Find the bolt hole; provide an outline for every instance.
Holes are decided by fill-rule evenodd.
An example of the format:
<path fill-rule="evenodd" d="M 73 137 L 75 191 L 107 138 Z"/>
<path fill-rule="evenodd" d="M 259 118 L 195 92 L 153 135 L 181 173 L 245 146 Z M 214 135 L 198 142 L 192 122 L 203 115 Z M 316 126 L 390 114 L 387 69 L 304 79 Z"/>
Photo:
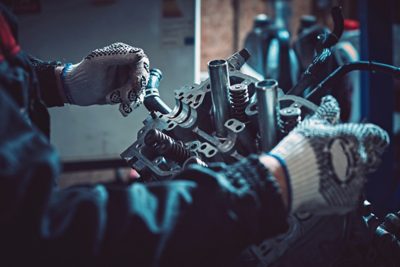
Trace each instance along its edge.
<path fill-rule="evenodd" d="M 193 96 L 193 94 L 189 94 L 187 97 L 187 99 L 191 99 Z"/>
<path fill-rule="evenodd" d="M 233 125 L 234 121 L 232 120 L 230 120 L 227 125 L 229 126 Z"/>
<path fill-rule="evenodd" d="M 274 87 L 278 85 L 276 80 L 272 79 L 268 79 L 266 80 L 260 81 L 255 84 L 255 86 L 261 88 L 265 88 L 270 89 L 268 88 Z"/>
<path fill-rule="evenodd" d="M 179 96 L 183 96 L 184 94 L 184 92 L 182 92 L 177 95 Z"/>
<path fill-rule="evenodd" d="M 191 148 L 192 150 L 196 149 L 198 145 L 195 143 L 194 143 L 190 146 L 190 150 Z"/>
<path fill-rule="evenodd" d="M 204 144 L 199 148 L 202 150 L 204 150 L 207 146 L 208 145 Z"/>
<path fill-rule="evenodd" d="M 201 97 L 201 95 L 197 95 L 195 99 L 195 101 L 196 103 L 200 101 Z"/>
<path fill-rule="evenodd" d="M 208 154 L 210 156 L 212 155 L 217 151 L 213 149 L 209 151 Z"/>
<path fill-rule="evenodd" d="M 172 124 L 171 122 L 168 126 L 168 128 L 173 128 L 174 126 L 173 122 Z"/>
<path fill-rule="evenodd" d="M 235 131 L 239 131 L 242 130 L 243 126 L 242 125 L 238 125 L 235 129 L 237 130 Z"/>

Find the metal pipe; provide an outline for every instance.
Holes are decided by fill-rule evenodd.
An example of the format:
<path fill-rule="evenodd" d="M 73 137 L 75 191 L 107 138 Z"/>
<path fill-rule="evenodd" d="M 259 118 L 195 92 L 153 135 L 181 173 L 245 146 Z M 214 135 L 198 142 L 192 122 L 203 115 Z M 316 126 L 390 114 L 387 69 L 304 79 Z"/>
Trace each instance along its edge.
<path fill-rule="evenodd" d="M 158 87 L 159 89 L 159 85 L 162 78 L 162 72 L 158 69 L 151 69 L 147 85 L 145 91 L 144 104 L 147 109 L 151 112 L 156 111 L 158 111 L 163 114 L 167 114 L 171 112 L 171 108 L 160 98 Z"/>
<path fill-rule="evenodd" d="M 258 107 L 258 119 L 260 139 L 261 150 L 266 152 L 272 149 L 276 145 L 277 141 L 278 118 L 279 104 L 277 97 L 278 83 L 276 80 L 269 79 L 255 83 Z"/>
<path fill-rule="evenodd" d="M 228 73 L 228 64 L 226 60 L 213 60 L 208 63 L 208 67 L 211 87 L 212 107 L 214 117 L 214 121 L 217 137 L 227 137 L 227 130 L 224 125 L 225 121 L 229 119 L 229 91 L 230 83 Z"/>

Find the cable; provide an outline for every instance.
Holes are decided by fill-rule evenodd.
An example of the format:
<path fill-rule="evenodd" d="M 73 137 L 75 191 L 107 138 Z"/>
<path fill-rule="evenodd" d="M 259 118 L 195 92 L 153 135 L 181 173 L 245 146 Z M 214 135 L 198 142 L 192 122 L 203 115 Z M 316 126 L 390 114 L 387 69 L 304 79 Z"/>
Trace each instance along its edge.
<path fill-rule="evenodd" d="M 316 100 L 324 95 L 326 90 L 332 87 L 335 82 L 340 79 L 346 74 L 350 72 L 355 70 L 364 71 L 371 71 L 369 72 L 376 71 L 386 73 L 394 76 L 400 78 L 400 68 L 387 64 L 370 61 L 359 61 L 357 62 L 349 63 L 341 66 L 337 68 L 328 76 L 315 87 L 311 91 L 305 98 L 312 101 Z"/>

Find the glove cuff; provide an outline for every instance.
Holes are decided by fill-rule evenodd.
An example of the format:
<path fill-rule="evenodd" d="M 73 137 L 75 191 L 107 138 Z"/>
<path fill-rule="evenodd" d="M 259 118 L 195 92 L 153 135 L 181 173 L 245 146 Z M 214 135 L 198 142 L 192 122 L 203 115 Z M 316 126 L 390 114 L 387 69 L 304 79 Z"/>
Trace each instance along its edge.
<path fill-rule="evenodd" d="M 317 158 L 313 149 L 307 138 L 299 134 L 293 134 L 289 138 L 285 138 L 279 146 L 278 146 L 268 154 L 278 159 L 286 170 L 286 174 L 289 181 L 292 201 L 292 212 L 311 209 L 312 208 L 306 205 L 310 203 L 315 203 L 320 201 L 324 201 L 319 193 L 320 179 L 320 172 L 318 167 Z"/>
<path fill-rule="evenodd" d="M 69 75 L 74 68 L 75 67 L 71 63 L 67 63 L 63 68 L 56 69 L 59 73 L 58 77 L 60 78 L 59 82 L 61 94 L 62 94 L 64 98 L 67 103 L 74 104 L 76 103 L 73 98 L 70 91 L 70 87 L 74 88 L 74 80 L 71 75 Z"/>

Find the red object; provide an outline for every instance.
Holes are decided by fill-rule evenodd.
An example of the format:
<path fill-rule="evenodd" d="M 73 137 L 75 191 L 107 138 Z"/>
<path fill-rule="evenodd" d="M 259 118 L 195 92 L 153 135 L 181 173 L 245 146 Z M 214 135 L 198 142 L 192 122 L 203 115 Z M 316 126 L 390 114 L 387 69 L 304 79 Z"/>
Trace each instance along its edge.
<path fill-rule="evenodd" d="M 0 62 L 2 62 L 5 58 L 1 49 L 0 47 Z"/>
<path fill-rule="evenodd" d="M 360 27 L 360 25 L 358 21 L 356 20 L 349 19 L 345 19 L 344 22 L 344 30 L 358 30 Z"/>
<path fill-rule="evenodd" d="M 7 54 L 13 56 L 14 56 L 21 50 L 13 35 L 9 26 L 6 19 L 4 18 L 2 14 L 0 14 L 0 42 L 2 50 L 7 56 Z"/>
<path fill-rule="evenodd" d="M 131 169 L 128 175 L 128 180 L 131 181 L 138 180 L 136 179 L 140 178 L 140 175 L 135 169 Z"/>

